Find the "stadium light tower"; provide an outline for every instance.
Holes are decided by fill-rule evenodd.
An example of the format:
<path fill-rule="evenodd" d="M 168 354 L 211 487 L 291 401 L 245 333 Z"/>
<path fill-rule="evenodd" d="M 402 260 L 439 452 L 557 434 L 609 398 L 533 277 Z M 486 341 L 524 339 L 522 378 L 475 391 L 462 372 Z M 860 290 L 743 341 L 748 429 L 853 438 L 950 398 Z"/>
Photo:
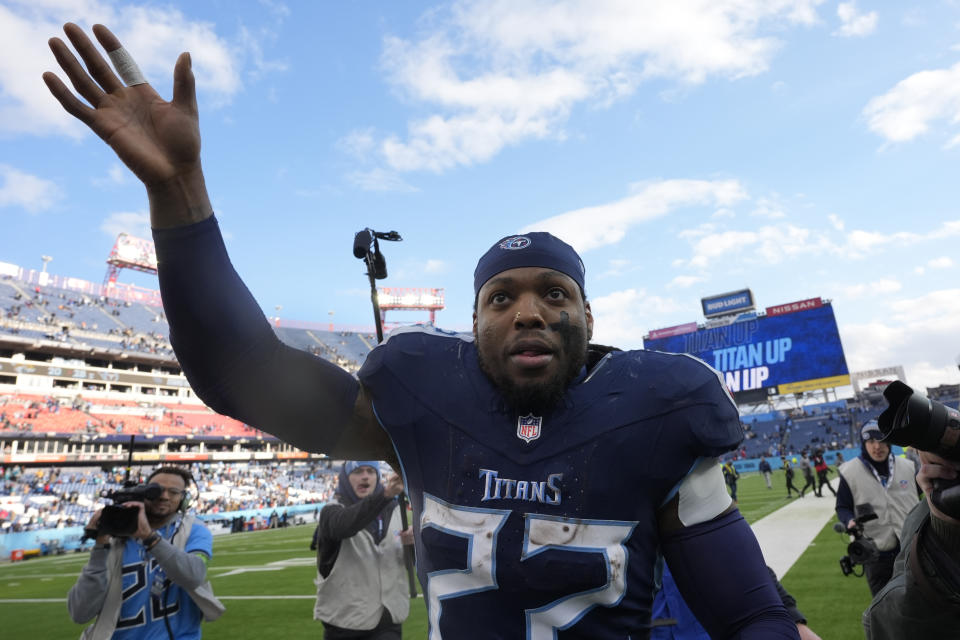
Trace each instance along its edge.
<path fill-rule="evenodd" d="M 378 294 L 381 317 L 384 321 L 388 310 L 429 310 L 430 324 L 435 325 L 435 312 L 444 309 L 444 288 L 381 287 Z"/>
<path fill-rule="evenodd" d="M 104 279 L 104 284 L 108 289 L 108 297 L 110 288 L 116 285 L 118 276 L 122 268 L 152 274 L 157 274 L 157 262 L 155 248 L 152 241 L 135 237 L 123 232 L 118 235 L 107 260 L 108 267 Z"/>
<path fill-rule="evenodd" d="M 41 260 L 43 263 L 42 269 L 42 273 L 46 273 L 47 271 L 47 264 L 54 259 L 50 256 L 46 255 L 42 255 Z"/>

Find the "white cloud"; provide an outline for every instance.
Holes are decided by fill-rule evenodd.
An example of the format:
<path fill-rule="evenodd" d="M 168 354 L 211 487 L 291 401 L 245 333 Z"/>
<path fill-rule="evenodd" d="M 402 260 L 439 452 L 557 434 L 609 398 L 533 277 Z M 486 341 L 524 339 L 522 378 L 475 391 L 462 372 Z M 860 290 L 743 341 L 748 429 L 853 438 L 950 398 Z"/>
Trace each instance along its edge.
<path fill-rule="evenodd" d="M 0 164 L 0 208 L 7 207 L 20 207 L 32 213 L 51 208 L 63 196 L 59 187 L 53 182 L 21 171 L 8 165 Z"/>
<path fill-rule="evenodd" d="M 349 182 L 362 189 L 367 191 L 412 192 L 417 192 L 417 188 L 405 182 L 396 172 L 381 168 L 375 168 L 370 170 L 354 172 L 346 176 Z"/>
<path fill-rule="evenodd" d="M 786 214 L 783 210 L 783 206 L 778 199 L 761 197 L 757 201 L 756 207 L 751 211 L 750 215 L 756 217 L 760 217 L 773 220 L 785 218 Z"/>
<path fill-rule="evenodd" d="M 107 171 L 106 176 L 92 179 L 93 184 L 100 187 L 126 184 L 129 180 L 129 171 L 125 166 L 120 163 L 113 163 Z"/>
<path fill-rule="evenodd" d="M 521 231 L 548 231 L 564 239 L 581 252 L 621 241 L 630 227 L 668 214 L 676 209 L 691 206 L 728 206 L 747 197 L 739 181 L 733 180 L 712 181 L 675 179 L 650 182 L 635 186 L 636 193 L 618 201 L 571 211 L 526 225 Z"/>
<path fill-rule="evenodd" d="M 865 296 L 884 296 L 898 291 L 902 289 L 902 284 L 898 281 L 891 279 L 881 279 L 876 281 L 846 286 L 841 288 L 843 295 L 848 299 L 856 299 Z"/>
<path fill-rule="evenodd" d="M 428 259 L 424 267 L 424 272 L 430 274 L 437 274 L 446 272 L 450 266 L 445 261 L 437 259 Z"/>
<path fill-rule="evenodd" d="M 150 240 L 152 237 L 149 212 L 116 212 L 104 219 L 100 226 L 101 230 L 107 235 L 114 239 L 119 233 L 126 233 L 138 238 Z"/>
<path fill-rule="evenodd" d="M 932 259 L 927 262 L 927 266 L 932 269 L 943 269 L 952 267 L 954 265 L 954 261 L 949 257 L 943 256 L 938 258 Z"/>
<path fill-rule="evenodd" d="M 254 68 L 273 71 L 276 66 L 264 61 L 257 38 L 242 30 L 235 41 L 219 36 L 213 23 L 187 19 L 179 10 L 166 6 L 140 6 L 96 0 L 72 0 L 40 1 L 14 0 L 0 5 L 0 95 L 0 131 L 42 135 L 57 134 L 78 138 L 84 135 L 86 128 L 63 111 L 39 78 L 44 71 L 53 70 L 70 86 L 48 48 L 47 40 L 55 35 L 66 41 L 61 25 L 82 15 L 84 29 L 97 22 L 108 25 L 135 58 L 147 78 L 161 89 L 171 85 L 173 65 L 180 52 L 190 50 L 198 88 L 206 105 L 227 103 L 242 87 L 241 66 L 249 57 Z"/>
<path fill-rule="evenodd" d="M 603 278 L 618 277 L 643 270 L 643 265 L 627 259 L 615 258 L 607 261 L 607 266 L 606 270 L 599 273 L 600 274 L 591 277 L 597 279 Z"/>
<path fill-rule="evenodd" d="M 661 1 L 579 0 L 551 3 L 535 0 L 461 0 L 448 9 L 425 14 L 419 39 L 386 38 L 381 62 L 401 97 L 425 105 L 434 112 L 409 123 L 405 136 L 388 135 L 379 146 L 383 158 L 393 169 L 441 171 L 490 159 L 504 148 L 528 139 L 563 138 L 563 126 L 572 108 L 584 102 L 602 107 L 635 91 L 645 79 L 664 78 L 687 86 L 701 83 L 711 77 L 739 78 L 763 73 L 781 43 L 769 33 L 782 33 L 787 26 L 815 24 L 817 0 L 691 0 Z"/>
<path fill-rule="evenodd" d="M 706 278 L 700 276 L 680 275 L 674 278 L 667 284 L 667 288 L 687 288 L 701 282 L 705 282 Z"/>
<path fill-rule="evenodd" d="M 250 78 L 255 80 L 268 75 L 288 70 L 289 66 L 285 60 L 270 60 L 266 58 L 263 48 L 264 42 L 276 39 L 276 34 L 268 27 L 261 27 L 255 32 L 241 25 L 236 41 L 231 48 L 239 58 L 245 62 L 249 61 L 248 73 Z M 277 102 L 276 89 L 271 89 L 268 98 L 272 102 Z"/>
<path fill-rule="evenodd" d="M 678 233 L 678 237 L 691 241 L 715 233 L 718 227 L 715 223 L 703 223 L 694 228 L 682 230 Z"/>
<path fill-rule="evenodd" d="M 595 324 L 593 342 L 617 346 L 621 348 L 639 348 L 642 344 L 642 337 L 651 327 L 664 326 L 669 315 L 686 309 L 671 298 L 648 295 L 644 289 L 630 289 L 612 292 L 607 295 L 591 299 L 591 307 L 595 320 Z"/>
<path fill-rule="evenodd" d="M 928 132 L 935 121 L 947 120 L 954 124 L 960 123 L 960 62 L 949 68 L 920 71 L 899 82 L 885 94 L 872 98 L 863 110 L 869 129 L 891 142 L 906 142 Z M 956 144 L 960 135 L 946 144 L 950 146 Z"/>
<path fill-rule="evenodd" d="M 337 143 L 337 147 L 341 150 L 357 158 L 364 158 L 375 148 L 376 142 L 374 136 L 374 132 L 372 128 L 352 131 L 342 138 Z"/>
<path fill-rule="evenodd" d="M 939 384 L 960 382 L 955 356 L 960 349 L 957 342 L 957 319 L 960 315 L 960 289 L 948 289 L 931 292 L 915 298 L 895 300 L 888 305 L 883 320 L 860 324 L 841 324 L 840 330 L 849 369 L 855 371 L 885 366 L 904 365 L 908 382 L 920 388 Z"/>
<path fill-rule="evenodd" d="M 835 230 L 839 231 L 843 231 L 845 227 L 844 221 L 835 214 L 829 214 L 828 219 L 831 225 Z"/>
<path fill-rule="evenodd" d="M 704 268 L 730 253 L 738 253 L 738 261 L 746 263 L 757 262 L 768 264 L 775 264 L 803 254 L 821 252 L 827 249 L 829 245 L 827 240 L 817 232 L 790 224 L 782 224 L 774 226 L 763 226 L 758 229 L 744 231 L 730 230 L 704 236 L 693 243 L 693 255 L 685 264 L 697 268 Z"/>
<path fill-rule="evenodd" d="M 859 259 L 875 253 L 889 246 L 906 246 L 928 241 L 960 236 L 960 220 L 943 222 L 940 227 L 924 233 L 908 232 L 883 232 L 863 230 L 854 230 L 841 234 L 838 239 L 833 239 L 821 229 L 808 229 L 785 223 L 744 230 L 728 230 L 705 233 L 695 230 L 684 231 L 679 235 L 693 245 L 691 259 L 674 261 L 674 266 L 682 267 L 686 266 L 701 269 L 733 253 L 737 253 L 737 260 L 742 263 L 776 264 L 801 255 L 831 255 L 847 259 Z"/>
<path fill-rule="evenodd" d="M 866 13 L 858 13 L 855 2 L 840 2 L 837 9 L 837 14 L 841 21 L 841 27 L 833 34 L 845 37 L 860 37 L 868 35 L 873 32 L 876 28 L 878 20 L 878 14 L 874 11 Z"/>
<path fill-rule="evenodd" d="M 275 17 L 280 19 L 288 17 L 290 14 L 290 9 L 285 3 L 272 0 L 258 0 L 259 4 L 267 8 Z"/>

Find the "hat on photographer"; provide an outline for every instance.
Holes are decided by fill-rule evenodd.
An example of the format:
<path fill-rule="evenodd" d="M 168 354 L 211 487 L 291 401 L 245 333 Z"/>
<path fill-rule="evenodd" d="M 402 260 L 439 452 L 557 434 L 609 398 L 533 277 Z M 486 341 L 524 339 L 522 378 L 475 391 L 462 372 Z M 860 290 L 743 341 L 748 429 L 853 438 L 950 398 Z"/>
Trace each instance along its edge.
<path fill-rule="evenodd" d="M 870 420 L 863 425 L 860 432 L 861 440 L 861 457 L 868 462 L 873 462 L 875 466 L 878 464 L 887 462 L 891 452 L 890 445 L 883 440 L 883 435 L 876 420 Z M 879 474 L 884 475 L 889 475 L 889 469 L 885 467 L 877 469 Z"/>
<path fill-rule="evenodd" d="M 861 429 L 861 439 L 863 443 L 871 439 L 878 440 L 882 440 L 883 436 L 878 424 L 877 420 L 870 420 L 864 424 Z"/>

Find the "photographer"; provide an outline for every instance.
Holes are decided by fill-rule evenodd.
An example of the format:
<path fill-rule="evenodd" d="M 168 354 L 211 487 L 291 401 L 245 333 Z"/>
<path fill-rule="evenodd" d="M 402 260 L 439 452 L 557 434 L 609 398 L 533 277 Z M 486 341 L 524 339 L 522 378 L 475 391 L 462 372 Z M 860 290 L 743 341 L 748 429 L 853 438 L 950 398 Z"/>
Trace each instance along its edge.
<path fill-rule="evenodd" d="M 341 469 L 335 498 L 321 509 L 311 549 L 317 549 L 317 596 L 313 617 L 323 623 L 325 640 L 400 640 L 402 624 L 409 614 L 410 600 L 404 557 L 404 545 L 413 545 L 412 527 L 402 531 L 400 509 L 397 497 L 403 490 L 402 478 L 394 473 L 381 481 L 378 461 L 346 461 Z"/>
<path fill-rule="evenodd" d="M 934 479 L 957 480 L 960 463 L 952 462 L 931 453 L 920 452 L 921 467 L 916 479 L 926 496 L 908 515 L 902 531 L 903 550 L 896 560 L 893 577 L 874 599 L 863 617 L 867 640 L 891 640 L 908 637 L 927 638 L 960 638 L 960 519 L 948 516 L 935 507 L 931 500 Z"/>
<path fill-rule="evenodd" d="M 892 574 L 894 560 L 900 549 L 899 535 L 908 513 L 918 503 L 918 489 L 914 476 L 915 468 L 909 461 L 892 455 L 890 445 L 882 441 L 882 434 L 876 421 L 872 420 L 864 424 L 861 430 L 861 455 L 839 467 L 840 479 L 836 501 L 837 518 L 850 530 L 856 525 L 855 505 L 871 504 L 878 518 L 864 523 L 864 535 L 873 540 L 880 553 L 876 558 L 863 562 L 864 570 L 872 596 L 876 595 L 889 580 Z"/>
<path fill-rule="evenodd" d="M 149 476 L 143 502 L 126 502 L 121 506 L 137 509 L 136 530 L 127 537 L 115 537 L 104 531 L 104 510 L 99 510 L 92 517 L 86 529 L 95 531 L 96 542 L 89 559 L 68 595 L 68 610 L 74 622 L 85 623 L 97 616 L 96 622 L 84 631 L 82 640 L 161 638 L 180 640 L 200 638 L 201 619 L 213 620 L 223 613 L 224 607 L 214 596 L 206 577 L 206 565 L 212 554 L 212 535 L 204 525 L 185 509 L 189 506 L 188 483 L 192 480 L 188 471 L 175 467 L 160 467 Z"/>

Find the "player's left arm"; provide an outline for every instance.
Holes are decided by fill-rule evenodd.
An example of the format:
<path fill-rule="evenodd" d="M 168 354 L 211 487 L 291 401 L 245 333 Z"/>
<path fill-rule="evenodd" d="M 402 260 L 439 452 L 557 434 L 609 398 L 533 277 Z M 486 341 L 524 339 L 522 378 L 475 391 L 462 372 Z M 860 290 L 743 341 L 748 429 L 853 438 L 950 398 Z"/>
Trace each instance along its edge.
<path fill-rule="evenodd" d="M 182 551 L 170 542 L 162 539 L 151 547 L 150 552 L 174 583 L 186 589 L 194 589 L 206 582 L 207 563 L 212 554 L 212 535 L 206 527 L 197 522 L 191 528 L 189 540 Z"/>
<path fill-rule="evenodd" d="M 677 491 L 658 513 L 661 549 L 684 599 L 711 637 L 737 639 L 799 638 L 797 627 L 787 612 L 770 576 L 754 534 L 728 495 L 720 466 L 716 458 L 701 458 L 680 484 Z"/>

